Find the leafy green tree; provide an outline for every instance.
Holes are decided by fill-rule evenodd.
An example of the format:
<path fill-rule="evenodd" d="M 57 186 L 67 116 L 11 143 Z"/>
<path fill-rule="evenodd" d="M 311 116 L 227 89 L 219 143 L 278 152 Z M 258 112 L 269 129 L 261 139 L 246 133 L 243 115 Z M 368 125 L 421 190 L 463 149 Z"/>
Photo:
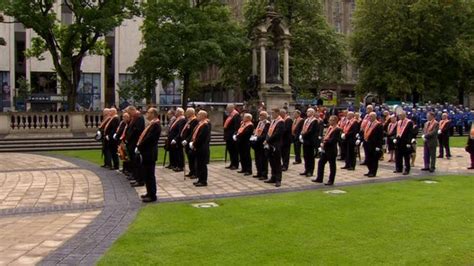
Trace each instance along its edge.
<path fill-rule="evenodd" d="M 358 92 L 376 92 L 382 96 L 394 96 L 413 95 L 413 100 L 417 100 L 419 93 L 426 100 L 443 101 L 447 99 L 455 100 L 457 94 L 461 95 L 472 88 L 474 61 L 474 2 L 469 0 L 436 1 L 424 0 L 375 1 L 367 0 L 358 0 L 354 20 L 355 30 L 351 40 L 352 53 L 360 72 L 357 88 Z"/>
<path fill-rule="evenodd" d="M 135 64 L 131 69 L 135 80 L 142 85 L 148 102 L 156 85 L 154 81 L 158 79 L 171 80 L 177 76 L 183 80 L 182 99 L 185 107 L 190 94 L 191 83 L 197 74 L 212 65 L 223 66 L 228 63 L 230 58 L 245 45 L 244 35 L 237 22 L 233 21 L 228 8 L 218 0 L 203 0 L 199 1 L 179 0 L 162 0 L 158 1 L 148 1 L 144 6 L 145 21 L 142 30 L 143 34 L 144 48 Z"/>
<path fill-rule="evenodd" d="M 275 9 L 285 20 L 289 27 L 292 37 L 291 41 L 290 60 L 290 78 L 293 86 L 316 94 L 322 84 L 340 81 L 342 77 L 341 69 L 346 63 L 347 57 L 345 40 L 344 36 L 335 32 L 327 23 L 323 13 L 323 9 L 320 0 L 288 0 L 284 1 L 274 1 Z M 261 22 L 261 18 L 264 17 L 269 0 L 253 0 L 247 2 L 245 8 L 245 20 L 247 33 L 250 35 L 255 26 Z"/>
<path fill-rule="evenodd" d="M 77 89 L 80 79 L 82 62 L 86 55 L 106 55 L 108 51 L 102 38 L 122 23 L 124 19 L 131 18 L 137 11 L 137 5 L 135 0 L 0 0 L 0 11 L 9 16 L 13 17 L 27 28 L 34 30 L 39 37 L 32 38 L 31 48 L 26 51 L 27 56 L 42 59 L 45 52 L 49 52 L 56 71 L 60 79 L 63 94 L 68 96 L 68 104 L 70 112 L 74 110 L 76 101 Z M 73 17 L 72 24 L 67 24 L 58 20 L 58 15 L 53 7 L 60 4 L 72 11 Z"/>

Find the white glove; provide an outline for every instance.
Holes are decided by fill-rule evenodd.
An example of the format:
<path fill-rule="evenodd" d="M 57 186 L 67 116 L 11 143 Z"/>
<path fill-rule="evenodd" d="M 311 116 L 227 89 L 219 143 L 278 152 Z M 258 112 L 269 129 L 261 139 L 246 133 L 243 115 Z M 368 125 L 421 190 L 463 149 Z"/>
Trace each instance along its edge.
<path fill-rule="evenodd" d="M 171 142 L 171 145 L 175 145 L 177 143 L 176 140 L 173 139 Z"/>
<path fill-rule="evenodd" d="M 264 147 L 264 149 L 268 149 L 267 150 L 271 147 L 267 144 L 265 144 Z"/>
<path fill-rule="evenodd" d="M 110 139 L 108 135 L 105 136 L 105 137 L 108 142 L 109 140 Z"/>
<path fill-rule="evenodd" d="M 424 135 L 420 136 L 422 137 L 422 139 L 426 140 L 426 136 Z"/>
<path fill-rule="evenodd" d="M 411 148 L 412 147 L 409 143 L 408 145 L 407 143 L 406 148 Z"/>
<path fill-rule="evenodd" d="M 102 134 L 100 130 L 96 132 L 98 133 L 97 134 L 98 138 L 102 138 Z"/>
<path fill-rule="evenodd" d="M 358 132 L 356 135 L 357 140 L 358 139 L 360 139 L 360 134 Z"/>
<path fill-rule="evenodd" d="M 236 141 L 237 141 L 237 135 L 233 135 L 233 140 Z"/>
<path fill-rule="evenodd" d="M 412 144 L 416 143 L 416 139 L 413 138 L 411 141 Z"/>
<path fill-rule="evenodd" d="M 322 136 L 319 136 L 318 139 L 321 140 L 322 138 Z"/>
<path fill-rule="evenodd" d="M 397 139 L 394 139 L 393 142 L 395 144 L 397 144 Z"/>
<path fill-rule="evenodd" d="M 378 147 L 377 147 L 374 149 L 378 152 L 382 150 Z"/>
<path fill-rule="evenodd" d="M 117 139 L 117 134 L 116 132 L 113 136 L 113 139 Z"/>
<path fill-rule="evenodd" d="M 438 130 L 438 134 L 442 134 L 442 130 Z"/>
<path fill-rule="evenodd" d="M 345 140 L 346 136 L 343 132 L 341 135 L 341 139 L 344 140 Z"/>
<path fill-rule="evenodd" d="M 318 150 L 318 152 L 323 153 L 325 152 L 323 148 L 321 147 L 319 147 Z"/>
<path fill-rule="evenodd" d="M 355 144 L 358 146 L 362 143 L 361 142 L 360 140 L 356 140 Z"/>
<path fill-rule="evenodd" d="M 139 149 L 138 151 L 138 147 L 136 147 L 135 150 L 135 154 L 140 154 Z"/>
<path fill-rule="evenodd" d="M 193 142 L 190 142 L 189 145 L 190 149 L 194 149 L 194 147 Z"/>
<path fill-rule="evenodd" d="M 250 141 L 254 142 L 257 141 L 258 137 L 256 135 L 252 135 L 250 138 Z"/>
<path fill-rule="evenodd" d="M 301 134 L 299 137 L 299 141 L 302 143 L 304 143 L 303 137 Z"/>
<path fill-rule="evenodd" d="M 183 140 L 181 144 L 184 146 L 188 145 L 187 144 L 187 141 L 185 140 Z"/>

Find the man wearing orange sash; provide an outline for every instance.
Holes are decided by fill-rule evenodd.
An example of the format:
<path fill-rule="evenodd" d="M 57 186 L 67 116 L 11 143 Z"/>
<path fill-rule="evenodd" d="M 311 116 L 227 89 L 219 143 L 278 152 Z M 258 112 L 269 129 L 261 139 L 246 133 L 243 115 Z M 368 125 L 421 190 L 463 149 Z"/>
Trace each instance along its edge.
<path fill-rule="evenodd" d="M 434 172 L 436 167 L 436 156 L 437 142 L 439 126 L 438 122 L 435 119 L 434 112 L 427 112 L 427 121 L 424 126 L 423 131 L 422 139 L 424 140 L 424 167 L 421 171 L 427 171 Z"/>
<path fill-rule="evenodd" d="M 282 171 L 287 171 L 289 166 L 290 155 L 292 134 L 291 135 L 292 129 L 293 121 L 286 111 L 286 109 L 280 109 L 280 115 L 284 121 L 284 129 L 282 137 L 281 151 L 282 161 Z"/>
<path fill-rule="evenodd" d="M 224 129 L 224 139 L 226 143 L 226 149 L 229 154 L 230 160 L 230 165 L 225 168 L 229 169 L 234 170 L 238 169 L 239 165 L 239 160 L 237 144 L 233 139 L 233 137 L 237 132 L 240 127 L 241 121 L 241 117 L 239 113 L 233 104 L 228 104 L 226 110 L 226 116 L 223 127 Z"/>
<path fill-rule="evenodd" d="M 268 120 L 268 113 L 265 111 L 260 111 L 259 118 L 259 122 L 255 130 L 254 134 L 250 139 L 252 146 L 254 150 L 255 157 L 255 161 L 257 172 L 258 173 L 252 177 L 257 178 L 260 180 L 268 180 L 268 159 L 265 153 L 264 142 L 266 139 L 270 125 L 270 123 Z"/>
<path fill-rule="evenodd" d="M 110 110 L 109 108 L 105 108 L 103 111 L 103 118 L 102 122 L 97 131 L 95 138 L 97 141 L 101 141 L 102 146 L 101 151 L 102 151 L 102 155 L 104 158 L 104 163 L 101 167 L 105 168 L 109 168 L 111 166 L 106 164 L 106 157 L 107 149 L 104 131 L 106 126 L 111 119 Z"/>
<path fill-rule="evenodd" d="M 450 147 L 449 142 L 450 134 L 451 122 L 448 118 L 448 114 L 446 113 L 442 113 L 442 118 L 439 124 L 438 136 L 440 149 L 439 150 L 439 154 L 438 158 L 443 158 L 444 156 L 444 151 L 446 151 L 446 158 L 449 159 L 451 158 Z"/>
<path fill-rule="evenodd" d="M 402 173 L 402 170 L 404 175 L 408 175 L 410 171 L 411 167 L 410 160 L 410 156 L 412 152 L 412 142 L 414 142 L 413 135 L 413 125 L 412 121 L 406 118 L 406 112 L 401 112 L 399 115 L 399 120 L 397 123 L 396 136 L 393 142 L 396 147 L 395 155 L 396 165 L 396 169 L 393 173 Z M 405 169 L 403 170 L 403 166 L 405 163 Z"/>
<path fill-rule="evenodd" d="M 208 172 L 207 165 L 210 160 L 210 147 L 211 129 L 211 125 L 208 119 L 208 115 L 206 111 L 202 110 L 198 112 L 197 117 L 199 123 L 196 127 L 193 133 L 191 141 L 189 145 L 195 157 L 195 171 L 198 181 L 193 183 L 196 187 L 204 187 L 208 185 Z"/>
<path fill-rule="evenodd" d="M 294 114 L 294 121 L 292 125 L 292 141 L 294 145 L 295 160 L 292 164 L 301 164 L 302 160 L 301 159 L 301 142 L 299 141 L 299 137 L 301 133 L 304 124 L 304 120 L 301 116 L 301 111 L 295 109 Z"/>
<path fill-rule="evenodd" d="M 114 134 L 115 134 L 120 123 L 119 117 L 115 108 L 110 108 L 109 110 L 110 114 L 110 118 L 104 128 L 104 132 L 105 150 L 104 157 L 105 165 L 109 167 L 111 170 L 115 170 L 119 169 L 119 160 L 117 152 L 118 150 L 118 142 L 114 138 Z M 112 165 L 113 162 L 113 167 Z"/>
<path fill-rule="evenodd" d="M 315 164 L 315 145 L 317 145 L 321 125 L 317 117 L 315 117 L 316 113 L 313 108 L 307 108 L 307 117 L 304 122 L 302 130 L 299 139 L 303 146 L 304 167 L 305 171 L 299 174 L 304 176 L 309 177 L 313 176 L 314 172 Z"/>
<path fill-rule="evenodd" d="M 115 141 L 119 143 L 119 152 L 120 157 L 123 161 L 123 165 L 122 172 L 123 173 L 128 176 L 130 175 L 131 171 L 129 167 L 129 156 L 127 153 L 126 145 L 124 141 L 125 137 L 125 133 L 127 129 L 128 125 L 130 121 L 130 117 L 128 113 L 124 112 L 122 115 L 122 120 L 116 132 L 113 137 Z"/>
<path fill-rule="evenodd" d="M 339 119 L 338 126 L 339 128 L 344 129 L 348 121 L 349 121 L 347 117 L 348 113 L 348 110 L 343 110 L 339 115 Z M 341 161 L 345 161 L 346 159 L 346 153 L 347 149 L 346 144 L 346 140 L 342 138 L 341 137 L 341 141 L 339 143 L 339 147 L 340 159 Z"/>
<path fill-rule="evenodd" d="M 141 172 L 139 157 L 136 156 L 135 151 L 134 153 L 139 138 L 145 128 L 145 120 L 143 116 L 140 111 L 133 106 L 128 106 L 125 110 L 130 116 L 131 120 L 127 129 L 125 133 L 125 141 L 127 148 L 128 153 L 130 157 L 130 167 L 132 171 L 132 175 L 127 179 L 131 180 L 131 184 L 133 187 L 144 186 L 144 183 Z"/>
<path fill-rule="evenodd" d="M 311 181 L 318 183 L 323 183 L 324 169 L 326 164 L 329 162 L 330 168 L 329 181 L 324 185 L 330 186 L 334 184 L 336 172 L 337 143 L 340 141 L 341 129 L 337 127 L 338 118 L 333 114 L 329 119 L 329 126 L 318 150 L 320 154 L 320 159 L 318 163 L 318 169 L 317 178 Z"/>
<path fill-rule="evenodd" d="M 195 173 L 194 169 L 195 164 L 194 159 L 195 161 L 194 155 L 189 147 L 189 143 L 191 142 L 192 138 L 193 132 L 195 128 L 199 122 L 195 114 L 195 109 L 193 108 L 187 108 L 185 114 L 187 121 L 180 134 L 180 138 L 182 141 L 181 143 L 184 148 L 185 146 L 185 150 L 188 160 L 189 168 L 189 172 L 186 176 L 191 178 L 192 179 L 196 178 L 195 177 Z"/>
<path fill-rule="evenodd" d="M 383 133 L 384 135 L 383 125 L 377 121 L 377 115 L 374 111 L 369 114 L 369 122 L 366 127 L 364 131 L 364 149 L 367 150 L 366 159 L 367 157 L 367 163 L 368 173 L 364 175 L 370 177 L 375 177 L 377 173 L 379 161 L 383 153 L 382 149 L 383 145 Z"/>
<path fill-rule="evenodd" d="M 172 170 L 176 172 L 181 172 L 184 168 L 184 155 L 181 138 L 180 134 L 183 128 L 186 123 L 186 120 L 184 114 L 184 110 L 181 108 L 177 108 L 175 115 L 176 118 L 170 126 L 169 128 L 167 141 L 169 145 L 169 149 L 170 161 L 174 162 L 174 167 Z"/>
<path fill-rule="evenodd" d="M 149 108 L 146 114 L 146 119 L 150 122 L 143 132 L 141 134 L 138 140 L 135 152 L 140 161 L 142 170 L 141 173 L 146 185 L 146 194 L 141 196 L 143 202 L 153 202 L 157 200 L 156 192 L 157 188 L 156 187 L 155 166 L 158 156 L 158 144 L 161 133 L 161 126 L 159 118 L 159 111 L 155 108 Z"/>
<path fill-rule="evenodd" d="M 268 156 L 271 169 L 271 177 L 267 180 L 263 182 L 267 183 L 274 183 L 277 188 L 281 186 L 282 175 L 281 154 L 281 148 L 282 138 L 284 130 L 284 120 L 281 118 L 279 109 L 274 109 L 272 112 L 272 117 L 273 119 L 270 125 L 267 137 L 264 143 L 264 147 Z"/>
<path fill-rule="evenodd" d="M 244 176 L 248 176 L 252 175 L 252 164 L 250 152 L 250 139 L 252 135 L 254 130 L 254 126 L 252 122 L 252 115 L 246 112 L 243 116 L 243 121 L 234 138 L 237 143 L 241 165 L 241 171 L 238 172 L 242 174 L 243 172 Z"/>
<path fill-rule="evenodd" d="M 369 114 L 372 112 L 373 112 L 373 107 L 372 105 L 368 105 L 366 109 L 366 113 L 362 121 L 361 120 L 360 131 L 358 138 L 359 136 L 361 140 L 362 138 L 363 140 L 363 136 L 365 129 L 367 126 L 370 120 Z M 366 159 L 364 156 L 364 161 L 360 164 L 362 165 L 366 165 L 367 160 Z M 363 146 L 365 155 L 368 152 L 365 150 L 365 146 Z"/>
<path fill-rule="evenodd" d="M 355 146 L 356 140 L 356 136 L 359 131 L 359 125 L 354 116 L 354 112 L 347 112 L 347 121 L 342 129 L 341 139 L 344 140 L 342 148 L 345 149 L 345 166 L 340 169 L 355 170 L 356 160 L 356 144 Z"/>

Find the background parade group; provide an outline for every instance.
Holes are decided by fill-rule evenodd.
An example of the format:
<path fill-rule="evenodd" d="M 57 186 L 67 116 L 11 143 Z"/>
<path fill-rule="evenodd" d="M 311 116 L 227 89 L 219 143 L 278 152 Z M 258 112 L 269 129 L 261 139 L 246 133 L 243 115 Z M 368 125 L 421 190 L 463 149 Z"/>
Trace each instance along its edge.
<path fill-rule="evenodd" d="M 290 163 L 290 152 L 292 144 L 294 149 L 294 164 L 304 163 L 304 170 L 300 175 L 313 178 L 317 158 L 319 158 L 316 177 L 310 181 L 323 184 L 325 165 L 329 164 L 330 171 L 328 181 L 324 184 L 329 186 L 334 184 L 336 175 L 336 163 L 338 159 L 344 162 L 343 170 L 355 171 L 357 157 L 361 158 L 361 149 L 365 153 L 361 165 L 366 165 L 368 171 L 365 176 L 376 177 L 378 168 L 378 162 L 384 159 L 384 152 L 390 155 L 389 162 L 395 162 L 394 172 L 408 175 L 414 162 L 416 154 L 417 136 L 421 130 L 424 143 L 424 167 L 420 170 L 434 172 L 436 168 L 436 158 L 451 157 L 449 139 L 452 129 L 458 124 L 452 122 L 449 112 L 438 113 L 434 108 L 411 112 L 405 108 L 390 111 L 379 106 L 368 105 L 358 112 L 351 111 L 351 107 L 336 114 L 319 108 L 307 108 L 303 111 L 297 109 L 290 115 L 286 109 L 272 109 L 269 114 L 264 106 L 259 107 L 257 119 L 245 111 L 239 111 L 234 104 L 229 104 L 226 109 L 223 126 L 226 155 L 229 154 L 230 164 L 226 168 L 240 173 L 280 187 L 282 180 L 282 173 L 288 170 Z M 97 132 L 96 139 L 102 142 L 102 150 L 104 158 L 104 167 L 114 170 L 119 170 L 119 157 L 123 162 L 123 170 L 133 187 L 146 185 L 147 194 L 141 196 L 144 202 L 157 201 L 156 190 L 155 165 L 158 157 L 158 144 L 162 131 L 158 110 L 150 107 L 145 113 L 130 105 L 122 113 L 121 119 L 115 108 L 104 109 L 104 119 Z M 205 110 L 197 111 L 193 108 L 179 109 L 168 111 L 168 126 L 164 149 L 169 152 L 170 162 L 166 167 L 180 173 L 185 170 L 186 156 L 190 171 L 185 176 L 198 181 L 192 183 L 197 187 L 204 187 L 208 185 L 207 165 L 210 160 L 211 123 Z M 474 169 L 474 128 L 464 124 L 463 119 L 463 125 L 470 134 L 466 149 L 471 155 L 471 165 L 468 169 Z M 252 159 L 251 152 L 253 148 L 256 174 L 253 175 Z M 440 152 L 437 157 L 437 146 Z"/>

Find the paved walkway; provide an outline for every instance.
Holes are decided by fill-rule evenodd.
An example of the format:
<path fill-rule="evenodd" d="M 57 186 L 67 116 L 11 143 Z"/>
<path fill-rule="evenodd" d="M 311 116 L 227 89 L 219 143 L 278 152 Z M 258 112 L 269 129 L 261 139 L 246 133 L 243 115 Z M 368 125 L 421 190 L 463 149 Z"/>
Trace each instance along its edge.
<path fill-rule="evenodd" d="M 64 158 L 33 154 L 8 153 L 0 155 L 0 265 L 14 264 L 67 265 L 94 265 L 100 257 L 125 230 L 135 217 L 141 205 L 138 195 L 144 193 L 144 187 L 134 189 L 130 187 L 125 177 L 119 173 L 101 168 L 91 163 L 71 158 Z M 213 162 L 209 167 L 209 187 L 197 188 L 192 185 L 193 180 L 184 180 L 184 173 L 177 173 L 157 166 L 157 177 L 159 198 L 159 202 L 185 200 L 208 200 L 213 198 L 314 189 L 324 189 L 322 185 L 313 183 L 309 179 L 298 174 L 304 169 L 302 165 L 291 165 L 289 171 L 284 173 L 282 187 L 277 188 L 273 186 L 224 168 L 224 162 Z M 419 157 L 410 176 L 399 176 L 393 173 L 393 163 L 381 162 L 380 170 L 377 178 L 368 179 L 362 175 L 368 170 L 363 166 L 357 166 L 356 171 L 347 171 L 338 169 L 342 165 L 339 161 L 335 186 L 358 184 L 369 182 L 382 182 L 405 179 L 415 176 L 428 175 L 419 171 L 422 158 Z M 463 149 L 453 149 L 453 160 L 439 159 L 436 174 L 473 174 L 465 168 L 469 159 Z"/>

